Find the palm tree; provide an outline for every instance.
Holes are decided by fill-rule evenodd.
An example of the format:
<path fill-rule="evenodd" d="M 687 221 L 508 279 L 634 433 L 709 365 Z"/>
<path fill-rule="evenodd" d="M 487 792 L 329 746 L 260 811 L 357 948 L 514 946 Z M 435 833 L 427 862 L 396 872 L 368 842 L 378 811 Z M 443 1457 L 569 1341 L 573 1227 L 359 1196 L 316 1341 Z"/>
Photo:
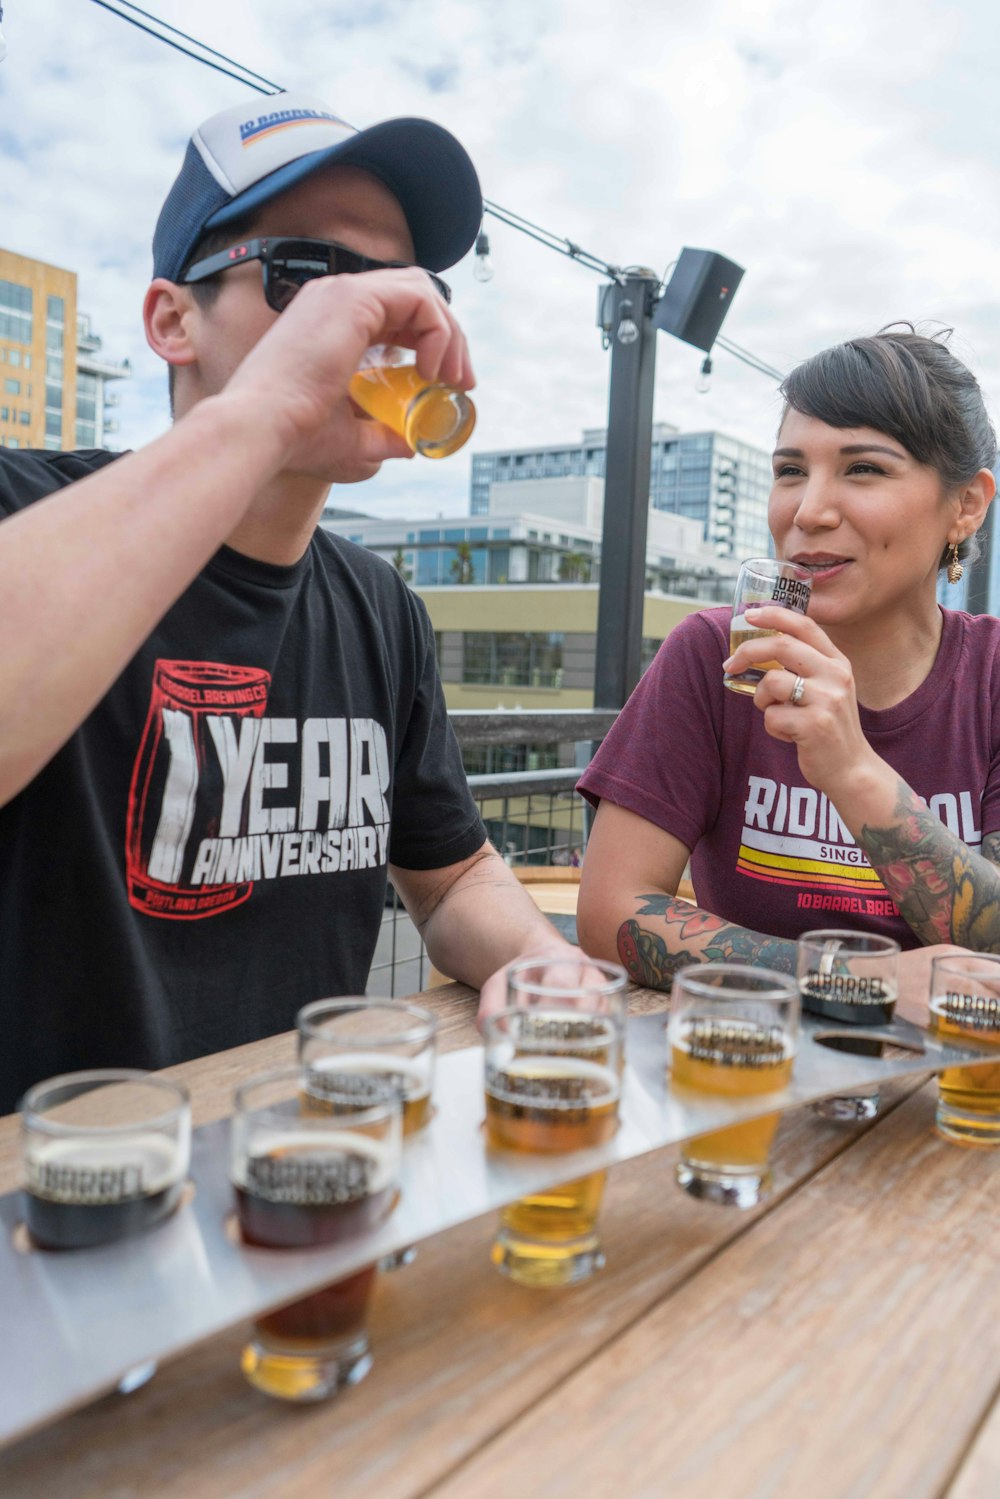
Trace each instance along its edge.
<path fill-rule="evenodd" d="M 457 543 L 454 550 L 456 554 L 450 566 L 451 577 L 456 584 L 465 585 L 475 583 L 475 573 L 471 548 L 467 540 Z"/>
<path fill-rule="evenodd" d="M 590 582 L 592 559 L 585 554 L 578 552 L 567 552 L 561 556 L 558 569 L 558 574 L 561 581 L 574 582 Z"/>
<path fill-rule="evenodd" d="M 412 569 L 407 566 L 405 555 L 401 547 L 397 549 L 392 559 L 392 564 L 405 583 L 410 583 L 412 575 Z"/>

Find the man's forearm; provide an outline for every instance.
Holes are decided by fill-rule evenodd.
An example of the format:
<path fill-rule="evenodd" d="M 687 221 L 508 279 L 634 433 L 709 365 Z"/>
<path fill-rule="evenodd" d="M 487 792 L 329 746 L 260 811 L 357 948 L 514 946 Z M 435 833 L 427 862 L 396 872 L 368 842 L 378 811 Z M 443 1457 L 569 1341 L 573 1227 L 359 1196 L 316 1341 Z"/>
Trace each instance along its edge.
<path fill-rule="evenodd" d="M 281 465 L 278 437 L 230 397 L 206 400 L 159 440 L 14 515 L 0 525 L 0 596 L 3 600 L 7 647 L 0 658 L 0 803 L 10 799 L 40 770 L 96 704 L 161 617 L 232 530 L 261 482 Z"/>
<path fill-rule="evenodd" d="M 466 869 L 438 893 L 428 916 L 422 920 L 417 912 L 416 924 L 433 962 L 440 971 L 477 989 L 495 972 L 509 962 L 538 952 L 570 946 L 540 911 L 495 850 L 483 851 Z"/>
<path fill-rule="evenodd" d="M 657 892 L 636 896 L 636 913 L 620 925 L 617 937 L 618 956 L 634 982 L 653 988 L 669 989 L 677 971 L 702 962 L 751 963 L 789 973 L 795 970 L 796 943 L 762 934 L 732 923 L 677 898 Z"/>

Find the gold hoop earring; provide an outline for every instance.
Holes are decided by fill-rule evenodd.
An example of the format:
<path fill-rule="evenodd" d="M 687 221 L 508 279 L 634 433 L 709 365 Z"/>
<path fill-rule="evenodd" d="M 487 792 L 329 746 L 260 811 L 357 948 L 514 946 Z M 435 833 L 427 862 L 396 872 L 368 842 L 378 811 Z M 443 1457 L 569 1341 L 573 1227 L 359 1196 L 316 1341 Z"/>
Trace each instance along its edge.
<path fill-rule="evenodd" d="M 947 574 L 949 583 L 956 584 L 961 580 L 964 570 L 963 564 L 959 560 L 958 554 L 959 546 L 958 542 L 953 542 L 949 550 L 949 559 L 947 565 Z"/>

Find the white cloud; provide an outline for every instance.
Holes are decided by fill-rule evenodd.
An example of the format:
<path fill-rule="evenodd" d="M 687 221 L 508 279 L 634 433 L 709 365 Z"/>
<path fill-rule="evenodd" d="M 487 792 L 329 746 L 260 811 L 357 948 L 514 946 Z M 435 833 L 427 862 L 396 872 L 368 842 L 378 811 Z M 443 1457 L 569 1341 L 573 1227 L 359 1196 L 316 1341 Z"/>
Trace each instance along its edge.
<path fill-rule="evenodd" d="M 357 125 L 408 112 L 438 118 L 464 140 L 477 162 L 487 196 L 614 262 L 666 265 L 685 243 L 720 250 L 748 268 L 723 332 L 782 369 L 828 343 L 905 316 L 952 323 L 995 408 L 1000 390 L 995 246 L 1000 235 L 1000 128 L 990 95 L 997 68 L 994 13 L 987 0 L 837 0 L 708 0 L 697 6 L 654 6 L 650 0 L 501 0 L 489 7 L 458 0 L 334 0 L 270 0 L 160 0 L 148 9 L 275 80 L 325 99 Z M 0 67 L 0 245 L 78 270 L 81 300 L 113 357 L 131 357 L 137 376 L 122 392 L 122 439 L 147 441 L 166 421 L 164 374 L 142 340 L 139 309 L 148 274 L 151 228 L 194 124 L 240 97 L 241 86 L 180 56 L 95 6 L 72 0 L 33 0 L 7 7 L 8 60 Z M 599 278 L 494 221 L 488 222 L 497 276 L 483 288 L 463 265 L 451 275 L 479 374 L 479 448 L 565 440 L 606 419 L 608 361 L 594 323 Z M 718 427 L 767 447 L 778 413 L 772 384 L 718 350 L 711 393 L 695 394 L 699 351 L 660 337 L 655 415 L 688 428 Z M 389 464 L 379 479 L 339 500 L 379 512 L 460 511 L 467 494 L 468 454 L 440 463 Z"/>

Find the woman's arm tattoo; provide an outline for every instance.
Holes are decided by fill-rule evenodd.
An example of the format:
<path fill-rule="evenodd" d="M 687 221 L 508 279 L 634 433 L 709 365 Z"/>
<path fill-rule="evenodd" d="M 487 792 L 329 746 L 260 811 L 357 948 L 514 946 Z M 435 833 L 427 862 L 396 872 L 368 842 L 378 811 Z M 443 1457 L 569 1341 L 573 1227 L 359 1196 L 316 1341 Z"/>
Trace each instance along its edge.
<path fill-rule="evenodd" d="M 1000 834 L 987 835 L 980 854 L 972 852 L 904 782 L 899 782 L 896 813 L 900 821 L 889 827 L 862 826 L 859 843 L 910 927 L 924 943 L 951 942 L 986 952 L 1000 952 L 1000 870 L 994 861 L 1000 861 Z"/>
<path fill-rule="evenodd" d="M 757 933 L 728 922 L 685 901 L 663 894 L 652 893 L 638 896 L 637 917 L 657 918 L 656 924 L 630 919 L 621 924 L 618 934 L 618 953 L 632 980 L 649 987 L 668 989 L 679 970 L 701 962 L 720 961 L 766 966 L 784 972 L 795 972 L 795 942 Z"/>

